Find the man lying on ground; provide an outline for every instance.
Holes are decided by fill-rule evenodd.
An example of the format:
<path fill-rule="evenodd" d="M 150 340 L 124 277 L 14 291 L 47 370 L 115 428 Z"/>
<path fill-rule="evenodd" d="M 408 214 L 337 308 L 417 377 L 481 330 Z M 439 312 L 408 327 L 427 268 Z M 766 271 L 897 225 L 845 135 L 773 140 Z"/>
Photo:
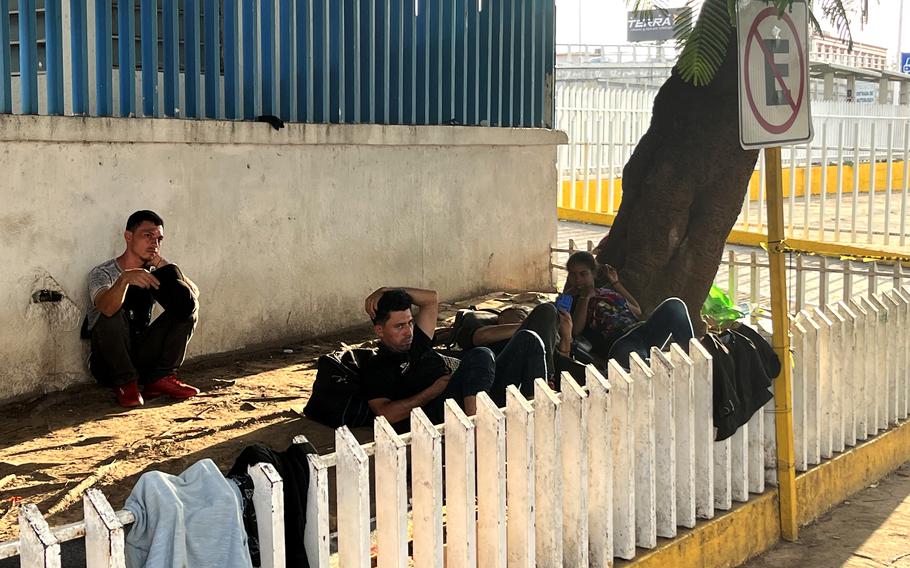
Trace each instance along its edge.
<path fill-rule="evenodd" d="M 558 387 L 560 372 L 569 371 L 577 381 L 584 382 L 584 365 L 571 360 L 572 336 L 572 319 L 569 313 L 548 302 L 539 305 L 530 311 L 521 305 L 505 308 L 494 318 L 474 318 L 452 328 L 442 328 L 437 331 L 437 339 L 441 335 L 450 337 L 449 343 L 456 344 L 466 351 L 479 346 L 487 347 L 498 356 L 505 348 L 516 332 L 525 329 L 535 332 L 541 339 L 545 347 L 547 366 L 551 373 L 551 386 Z"/>
<path fill-rule="evenodd" d="M 126 249 L 122 254 L 93 268 L 89 275 L 89 297 L 91 302 L 86 319 L 86 330 L 91 336 L 90 371 L 100 384 L 112 388 L 120 405 L 127 408 L 144 405 L 144 399 L 164 395 L 177 399 L 187 399 L 199 393 L 198 389 L 178 381 L 175 374 L 183 362 L 188 344 L 197 322 L 198 288 L 178 267 L 161 257 L 160 249 L 163 238 L 163 220 L 151 210 L 136 211 L 129 217 L 124 234 Z M 152 323 L 152 307 L 156 300 L 165 311 Z"/>
<path fill-rule="evenodd" d="M 570 256 L 566 265 L 568 273 L 565 291 L 575 297 L 572 311 L 573 321 L 573 336 L 585 338 L 592 344 L 592 354 L 604 360 L 614 359 L 627 370 L 631 353 L 636 353 L 644 360 L 649 359 L 651 347 L 666 348 L 670 342 L 674 341 L 687 351 L 690 339 L 695 336 L 685 303 L 677 298 L 669 298 L 656 307 L 647 319 L 642 320 L 642 311 L 634 297 L 622 284 L 616 270 L 612 266 L 605 265 L 606 285 L 595 287 L 595 275 L 599 270 L 593 254 L 581 250 Z"/>
<path fill-rule="evenodd" d="M 365 309 L 373 322 L 380 344 L 377 354 L 364 366 L 362 388 L 363 394 L 374 414 L 383 416 L 400 430 L 408 427 L 407 423 L 411 410 L 420 407 L 434 424 L 443 422 L 445 399 L 453 398 L 470 416 L 476 412 L 476 394 L 487 391 L 497 404 L 504 405 L 506 386 L 517 385 L 526 397 L 533 396 L 533 379 L 549 377 L 544 344 L 539 335 L 531 330 L 516 332 L 497 358 L 487 347 L 477 347 L 466 352 L 457 369 L 453 369 L 444 357 L 433 349 L 431 336 L 434 332 L 438 311 L 438 294 L 434 291 L 409 288 L 380 288 L 365 299 Z M 419 309 L 415 318 L 411 311 L 412 305 Z"/>

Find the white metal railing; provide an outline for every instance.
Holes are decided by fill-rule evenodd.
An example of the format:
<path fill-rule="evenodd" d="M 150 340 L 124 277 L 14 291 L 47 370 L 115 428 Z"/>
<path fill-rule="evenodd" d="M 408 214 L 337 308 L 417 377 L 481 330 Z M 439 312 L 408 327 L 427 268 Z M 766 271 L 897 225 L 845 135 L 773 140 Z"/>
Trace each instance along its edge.
<path fill-rule="evenodd" d="M 910 156 L 910 107 L 872 104 L 818 101 L 813 103 L 814 140 L 808 144 L 784 147 L 782 154 L 784 172 L 785 220 L 789 236 L 815 239 L 906 246 L 910 229 L 907 225 L 909 175 L 905 168 Z M 656 90 L 639 90 L 559 85 L 556 94 L 556 125 L 568 134 L 568 144 L 558 149 L 558 205 L 576 210 L 615 214 L 621 192 L 622 170 L 649 125 Z M 761 232 L 766 222 L 764 208 L 764 159 L 761 155 L 737 223 L 739 229 Z"/>
<path fill-rule="evenodd" d="M 340 566 L 370 566 L 370 537 L 375 536 L 379 565 L 443 566 L 442 541 L 446 541 L 447 566 L 609 566 L 613 558 L 634 559 L 638 548 L 654 549 L 658 537 L 675 538 L 679 527 L 693 527 L 698 519 L 708 519 L 776 483 L 773 401 L 726 441 L 713 442 L 712 393 L 712 359 L 696 340 L 687 354 L 675 344 L 667 354 L 653 349 L 649 365 L 633 355 L 630 374 L 611 361 L 606 378 L 589 366 L 584 389 L 564 373 L 562 393 L 553 393 L 543 380 L 536 381 L 534 401 L 526 401 L 514 387 L 508 388 L 506 408 L 500 410 L 481 392 L 476 417 L 468 418 L 452 400 L 447 402 L 444 426 L 433 426 L 418 408 L 411 413 L 411 434 L 399 437 L 382 417 L 374 421 L 375 443 L 360 446 L 345 427 L 336 432 L 336 454 L 311 457 L 311 489 L 309 502 L 307 549 L 312 567 L 329 566 L 328 470 L 334 467 L 337 481 L 337 538 Z M 901 289 L 800 311 L 792 320 L 794 380 L 794 436 L 798 471 L 803 471 L 906 419 L 908 411 L 908 334 L 903 332 L 910 316 L 910 295 Z M 370 499 L 376 499 L 375 535 L 371 534 Z M 408 553 L 408 520 L 412 531 L 412 554 Z M 370 492 L 371 468 L 376 490 Z"/>
<path fill-rule="evenodd" d="M 791 314 L 797 314 L 802 310 L 814 306 L 823 307 L 829 303 L 846 302 L 855 296 L 879 293 L 910 286 L 910 275 L 900 262 L 878 261 L 865 262 L 848 259 L 838 259 L 793 253 L 787 260 L 787 287 Z M 751 313 L 753 322 L 770 316 L 770 271 L 766 252 L 740 251 L 728 249 L 721 260 L 713 282 L 722 289 L 747 313 Z M 551 248 L 551 268 L 555 271 L 553 281 L 559 284 L 564 281 L 565 261 L 570 254 L 579 250 L 593 251 L 595 242 L 588 240 L 582 249 L 574 239 L 569 239 L 567 248 Z"/>
<path fill-rule="evenodd" d="M 667 45 L 615 44 L 610 45 L 600 44 L 556 44 L 556 57 L 557 65 L 600 64 L 640 64 L 644 65 L 657 63 L 674 64 L 677 58 L 677 51 L 675 45 L 671 42 Z"/>
<path fill-rule="evenodd" d="M 88 488 L 83 497 L 84 520 L 78 522 L 51 528 L 35 504 L 25 504 L 19 510 L 19 540 L 0 543 L 0 560 L 18 556 L 20 568 L 52 568 L 61 566 L 61 543 L 84 538 L 86 568 L 121 568 L 125 566 L 125 527 L 135 521 L 132 513 L 125 510 L 115 511 L 100 490 Z M 285 548 L 283 482 L 272 464 L 260 463 L 248 468 L 254 487 L 253 503 L 256 513 L 262 568 L 285 568 Z M 298 438 L 295 443 L 306 441 Z"/>

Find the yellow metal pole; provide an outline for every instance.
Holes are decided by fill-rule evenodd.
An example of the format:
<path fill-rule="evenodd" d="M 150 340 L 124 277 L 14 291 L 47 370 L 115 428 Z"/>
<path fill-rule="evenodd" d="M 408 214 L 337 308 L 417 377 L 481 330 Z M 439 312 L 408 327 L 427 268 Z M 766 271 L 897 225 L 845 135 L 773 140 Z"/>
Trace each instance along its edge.
<path fill-rule="evenodd" d="M 782 244 L 785 237 L 784 229 L 781 156 L 781 147 L 765 148 L 768 231 L 768 250 L 770 270 L 773 335 L 773 346 L 781 362 L 781 374 L 774 383 L 776 415 L 777 471 L 778 477 L 781 532 L 785 540 L 796 541 L 798 536 L 796 482 L 792 404 L 790 343 L 789 332 L 789 311 L 786 280 L 786 260 Z"/>

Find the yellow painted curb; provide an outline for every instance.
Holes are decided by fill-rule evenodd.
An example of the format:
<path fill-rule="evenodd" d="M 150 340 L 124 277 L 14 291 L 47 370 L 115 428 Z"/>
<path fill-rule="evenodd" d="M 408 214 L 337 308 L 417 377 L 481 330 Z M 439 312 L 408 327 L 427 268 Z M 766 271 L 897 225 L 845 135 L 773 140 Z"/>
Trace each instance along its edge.
<path fill-rule="evenodd" d="M 775 487 L 728 512 L 722 512 L 712 520 L 700 522 L 693 530 L 681 530 L 678 537 L 672 540 L 660 539 L 658 548 L 644 552 L 631 562 L 617 561 L 616 567 L 655 568 L 675 567 L 688 568 L 730 568 L 739 565 L 771 548 L 780 538 L 780 521 L 778 513 L 778 493 Z M 802 474 L 797 477 L 799 525 L 808 524 L 839 503 L 895 470 L 910 459 L 910 422 L 906 421 L 900 425 L 869 440 Z"/>

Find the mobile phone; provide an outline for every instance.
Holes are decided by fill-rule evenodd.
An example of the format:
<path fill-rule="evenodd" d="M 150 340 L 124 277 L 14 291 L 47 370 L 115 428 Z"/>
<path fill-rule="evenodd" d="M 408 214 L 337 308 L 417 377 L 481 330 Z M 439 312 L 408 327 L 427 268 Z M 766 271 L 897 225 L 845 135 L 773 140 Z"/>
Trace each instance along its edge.
<path fill-rule="evenodd" d="M 555 304 L 558 309 L 566 311 L 571 313 L 574 300 L 573 296 L 569 294 L 564 293 L 560 293 L 557 297 Z"/>

